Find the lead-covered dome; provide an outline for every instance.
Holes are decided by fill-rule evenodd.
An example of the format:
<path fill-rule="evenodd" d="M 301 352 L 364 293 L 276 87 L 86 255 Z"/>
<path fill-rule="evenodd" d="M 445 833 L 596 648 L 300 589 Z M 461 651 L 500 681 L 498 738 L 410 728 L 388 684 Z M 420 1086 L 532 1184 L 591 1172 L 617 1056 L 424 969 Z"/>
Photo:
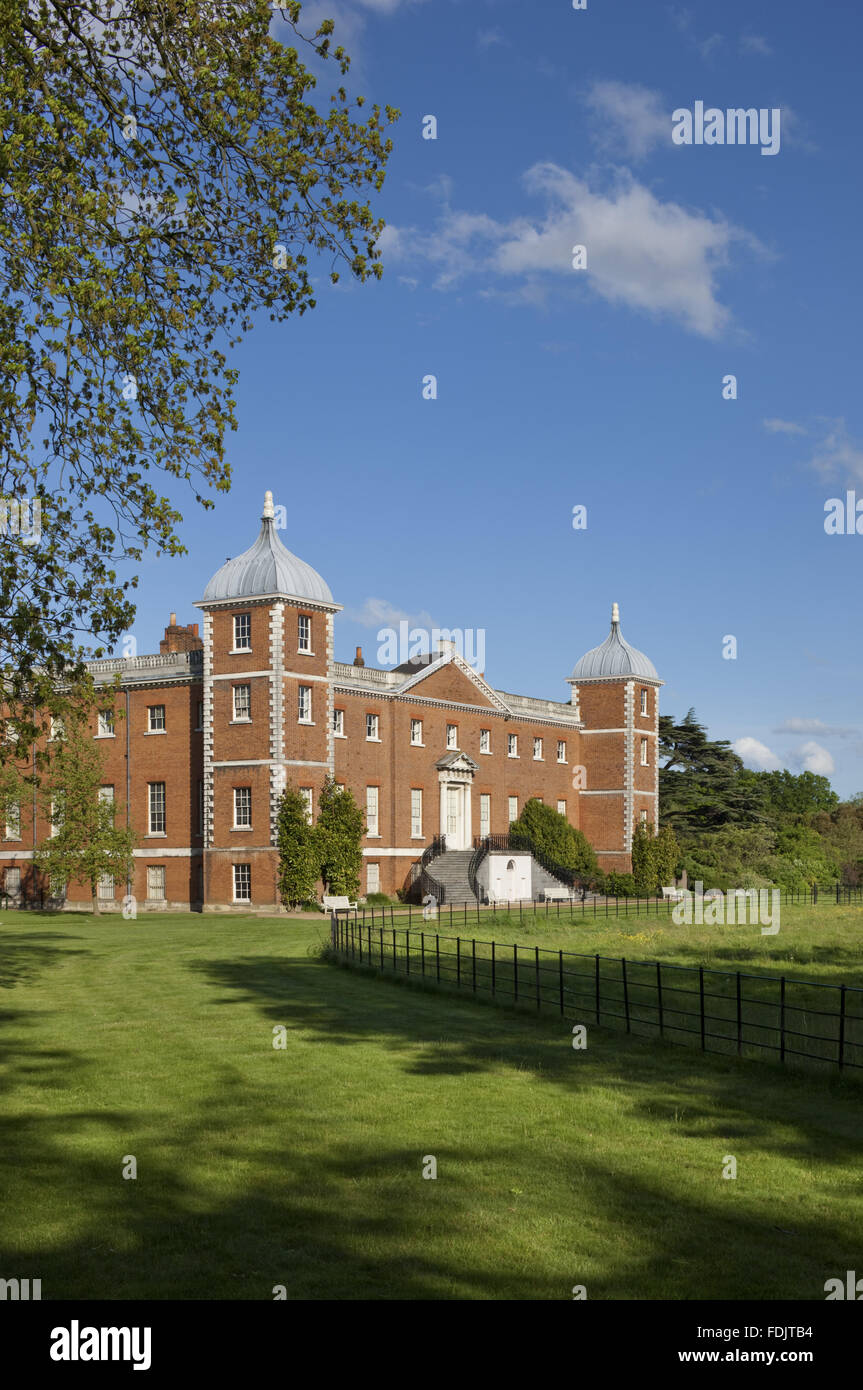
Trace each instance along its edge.
<path fill-rule="evenodd" d="M 658 673 L 649 658 L 626 642 L 620 631 L 619 609 L 615 602 L 612 611 L 611 631 L 604 643 L 588 652 L 577 663 L 570 678 L 573 681 L 593 679 L 634 677 L 659 681 Z"/>
<path fill-rule="evenodd" d="M 279 595 L 334 605 L 332 593 L 322 577 L 309 565 L 291 553 L 280 540 L 274 524 L 274 510 L 272 492 L 266 492 L 260 533 L 254 544 L 239 556 L 226 562 L 207 583 L 202 602 L 270 595 Z"/>

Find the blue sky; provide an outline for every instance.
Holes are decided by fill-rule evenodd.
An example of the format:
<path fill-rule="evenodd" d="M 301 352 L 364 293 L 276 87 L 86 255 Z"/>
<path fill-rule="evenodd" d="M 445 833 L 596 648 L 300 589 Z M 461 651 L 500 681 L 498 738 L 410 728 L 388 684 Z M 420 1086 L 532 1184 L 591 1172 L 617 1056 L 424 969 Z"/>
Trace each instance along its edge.
<path fill-rule="evenodd" d="M 665 682 L 661 708 L 680 717 L 692 705 L 713 736 L 734 740 L 750 764 L 827 772 L 843 796 L 863 789 L 860 644 L 857 640 L 863 535 L 826 535 L 824 502 L 863 485 L 859 318 L 861 202 L 858 75 L 863 16 L 858 4 L 791 0 L 646 5 L 643 0 L 589 0 L 586 12 L 553 0 L 328 0 L 305 11 L 332 17 L 354 61 L 351 89 L 402 109 L 379 211 L 387 219 L 383 282 L 330 288 L 322 265 L 317 309 L 287 325 L 260 324 L 238 351 L 240 429 L 229 441 L 236 485 L 207 515 L 186 514 L 187 557 L 145 561 L 139 590 L 138 651 L 154 650 L 170 610 L 187 623 L 212 571 L 254 541 L 265 488 L 287 509 L 286 545 L 322 572 L 345 611 L 336 622 L 336 658 L 350 661 L 357 643 L 374 664 L 383 615 L 485 632 L 486 676 L 499 688 L 563 700 L 574 661 L 606 637 L 612 600 L 620 603 L 624 636 L 651 657 Z M 771 157 L 755 146 L 672 144 L 672 111 L 695 105 L 781 110 L 781 149 Z M 572 270 L 572 245 L 587 245 L 587 270 Z M 437 376 L 437 400 L 422 399 L 422 378 Z M 423 116 L 437 117 L 437 140 L 422 139 Z M 737 400 L 723 400 L 723 377 L 737 376 Z M 572 529 L 573 506 L 587 507 L 587 529 Z M 722 659 L 725 636 L 737 637 L 737 659 Z"/>

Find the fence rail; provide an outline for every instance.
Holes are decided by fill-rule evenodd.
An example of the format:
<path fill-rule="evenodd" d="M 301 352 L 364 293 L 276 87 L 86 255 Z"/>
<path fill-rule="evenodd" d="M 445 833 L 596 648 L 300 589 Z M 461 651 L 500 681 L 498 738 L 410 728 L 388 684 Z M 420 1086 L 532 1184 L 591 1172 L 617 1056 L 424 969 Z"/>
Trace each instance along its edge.
<path fill-rule="evenodd" d="M 447 936 L 438 933 L 364 924 L 355 914 L 337 913 L 331 918 L 331 945 L 335 957 L 351 964 L 423 980 L 535 1010 L 552 1010 L 572 1023 L 625 1028 L 626 1033 L 659 1037 L 714 1053 L 774 1059 L 863 1071 L 863 987 L 798 980 L 787 977 L 578 953 Z"/>

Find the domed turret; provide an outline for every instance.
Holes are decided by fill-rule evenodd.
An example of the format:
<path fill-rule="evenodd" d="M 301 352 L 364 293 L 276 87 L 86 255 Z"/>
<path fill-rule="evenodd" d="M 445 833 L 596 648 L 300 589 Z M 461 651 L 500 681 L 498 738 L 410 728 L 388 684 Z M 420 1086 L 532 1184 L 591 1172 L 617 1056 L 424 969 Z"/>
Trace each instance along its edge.
<path fill-rule="evenodd" d="M 260 534 L 254 544 L 239 556 L 226 562 L 211 579 L 205 589 L 202 603 L 273 595 L 335 605 L 331 591 L 321 576 L 309 565 L 291 553 L 280 540 L 274 525 L 274 509 L 272 492 L 266 491 Z"/>
<path fill-rule="evenodd" d="M 626 642 L 621 633 L 618 603 L 614 603 L 612 609 L 611 632 L 602 644 L 586 653 L 576 664 L 569 680 L 577 683 L 588 680 L 619 679 L 633 678 L 659 681 L 658 673 L 649 658 Z"/>

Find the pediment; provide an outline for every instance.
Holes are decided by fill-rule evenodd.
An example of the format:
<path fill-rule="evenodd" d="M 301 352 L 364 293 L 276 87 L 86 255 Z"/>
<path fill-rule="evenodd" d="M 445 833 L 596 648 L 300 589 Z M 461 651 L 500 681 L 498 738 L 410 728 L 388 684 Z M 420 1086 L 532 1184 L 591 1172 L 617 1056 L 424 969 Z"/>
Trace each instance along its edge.
<path fill-rule="evenodd" d="M 409 692 L 442 702 L 486 707 L 502 713 L 510 713 L 508 706 L 485 680 L 457 653 L 448 653 L 437 661 L 407 679 L 398 691 L 399 695 Z"/>
<path fill-rule="evenodd" d="M 471 756 L 459 750 L 455 750 L 447 753 L 434 764 L 439 771 L 460 772 L 474 774 L 478 769 L 478 765 Z"/>

